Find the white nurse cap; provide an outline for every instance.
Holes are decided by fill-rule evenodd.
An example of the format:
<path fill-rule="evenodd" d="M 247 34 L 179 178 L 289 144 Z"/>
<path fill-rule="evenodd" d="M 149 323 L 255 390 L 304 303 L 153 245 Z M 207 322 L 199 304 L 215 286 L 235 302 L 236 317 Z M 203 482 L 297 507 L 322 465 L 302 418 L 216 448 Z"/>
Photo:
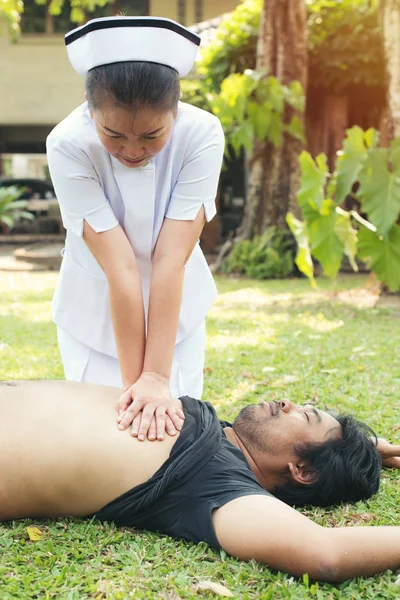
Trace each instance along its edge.
<path fill-rule="evenodd" d="M 94 19 L 66 34 L 65 41 L 70 61 L 75 70 L 82 75 L 86 75 L 89 70 L 98 66 L 117 62 L 134 61 L 142 61 L 162 64 L 171 67 L 177 71 L 180 76 L 184 76 L 188 74 L 194 63 L 201 38 L 173 20 L 153 17 L 133 17 L 119 16 Z"/>

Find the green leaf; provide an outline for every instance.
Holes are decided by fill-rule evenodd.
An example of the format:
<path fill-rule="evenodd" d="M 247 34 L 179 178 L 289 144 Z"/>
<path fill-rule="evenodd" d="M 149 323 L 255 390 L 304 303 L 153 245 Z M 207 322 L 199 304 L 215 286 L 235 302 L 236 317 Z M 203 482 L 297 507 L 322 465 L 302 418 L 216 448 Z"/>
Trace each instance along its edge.
<path fill-rule="evenodd" d="M 299 204 L 302 209 L 309 203 L 313 209 L 320 209 L 322 205 L 324 197 L 324 188 L 328 173 L 327 160 L 326 155 L 322 154 L 317 155 L 315 162 L 309 152 L 303 151 L 300 155 L 299 159 L 301 170 L 301 176 L 300 189 L 297 195 Z"/>
<path fill-rule="evenodd" d="M 237 127 L 233 132 L 230 138 L 231 143 L 234 150 L 237 155 L 242 147 L 246 149 L 250 154 L 253 146 L 254 132 L 252 124 L 248 121 L 243 121 L 241 125 Z"/>
<path fill-rule="evenodd" d="M 347 131 L 347 136 L 343 143 L 343 150 L 338 153 L 338 159 L 336 165 L 336 198 L 337 204 L 341 204 L 345 198 L 351 191 L 354 184 L 357 180 L 360 172 L 362 168 L 368 152 L 365 143 L 364 131 L 360 127 L 356 126 Z"/>
<path fill-rule="evenodd" d="M 271 118 L 271 113 L 266 107 L 255 102 L 250 102 L 247 109 L 250 120 L 254 128 L 255 134 L 260 141 L 264 141 L 267 137 L 268 131 L 270 126 Z"/>
<path fill-rule="evenodd" d="M 4 223 L 7 227 L 12 228 L 14 224 L 14 220 L 11 215 L 0 215 L 0 223 Z"/>
<path fill-rule="evenodd" d="M 269 88 L 269 99 L 272 104 L 273 110 L 277 112 L 280 116 L 283 113 L 285 100 L 283 88 L 280 82 L 276 77 L 270 76 L 267 81 Z"/>
<path fill-rule="evenodd" d="M 307 235 L 306 224 L 295 218 L 293 214 L 289 212 L 286 216 L 287 223 L 296 240 L 298 248 L 295 261 L 297 266 L 302 273 L 308 277 L 312 286 L 316 289 L 316 283 L 314 277 L 314 269 Z"/>
<path fill-rule="evenodd" d="M 325 275 L 332 278 L 336 276 L 340 268 L 344 251 L 344 247 L 335 230 L 336 222 L 336 213 L 332 213 L 326 216 L 321 216 L 312 223 L 309 228 L 309 238 L 312 255 L 319 261 L 323 269 Z"/>
<path fill-rule="evenodd" d="M 365 131 L 364 136 L 365 142 L 368 149 L 370 149 L 374 148 L 378 145 L 379 139 L 379 132 L 373 128 L 369 128 L 369 129 Z"/>
<path fill-rule="evenodd" d="M 288 104 L 296 110 L 303 112 L 305 108 L 305 96 L 303 88 L 299 81 L 291 81 L 289 87 L 285 87 L 285 99 Z"/>
<path fill-rule="evenodd" d="M 394 171 L 398 172 L 399 170 L 400 172 L 400 137 L 394 139 L 391 143 L 390 150 L 390 161 L 392 165 Z"/>
<path fill-rule="evenodd" d="M 359 196 L 361 201 L 363 212 L 366 212 L 369 220 L 377 229 L 378 234 L 385 235 L 396 221 L 399 215 L 400 209 L 400 173 L 391 172 L 388 167 L 388 150 L 385 148 L 379 148 L 372 151 L 367 160 L 364 168 L 360 174 L 360 185 Z"/>
<path fill-rule="evenodd" d="M 400 227 L 394 224 L 386 236 L 379 235 L 366 228 L 360 229 L 359 234 L 358 249 L 359 247 L 358 255 L 366 264 L 390 290 L 394 292 L 400 290 Z"/>
<path fill-rule="evenodd" d="M 271 115 L 270 127 L 269 128 L 268 137 L 272 144 L 278 148 L 281 144 L 282 138 L 283 126 L 281 118 L 279 114 L 272 112 Z"/>
<path fill-rule="evenodd" d="M 357 251 L 357 230 L 352 227 L 350 213 L 344 211 L 337 206 L 336 212 L 335 232 L 344 247 L 344 252 L 348 258 L 354 271 L 358 271 L 358 267 L 356 263 L 355 258 Z"/>
<path fill-rule="evenodd" d="M 303 123 L 298 116 L 294 116 L 289 123 L 285 127 L 286 132 L 302 142 L 306 142 Z"/>

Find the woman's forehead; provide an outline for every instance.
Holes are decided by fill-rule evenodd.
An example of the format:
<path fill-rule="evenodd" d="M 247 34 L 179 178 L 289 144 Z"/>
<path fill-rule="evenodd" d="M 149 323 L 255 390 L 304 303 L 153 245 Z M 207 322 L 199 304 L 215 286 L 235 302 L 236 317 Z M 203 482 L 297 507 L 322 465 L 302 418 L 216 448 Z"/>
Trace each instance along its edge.
<path fill-rule="evenodd" d="M 102 126 L 113 130 L 119 133 L 139 135 L 148 134 L 164 127 L 169 121 L 171 117 L 170 112 L 161 112 L 149 107 L 143 107 L 134 111 L 120 106 L 113 106 L 107 105 L 97 112 Z"/>

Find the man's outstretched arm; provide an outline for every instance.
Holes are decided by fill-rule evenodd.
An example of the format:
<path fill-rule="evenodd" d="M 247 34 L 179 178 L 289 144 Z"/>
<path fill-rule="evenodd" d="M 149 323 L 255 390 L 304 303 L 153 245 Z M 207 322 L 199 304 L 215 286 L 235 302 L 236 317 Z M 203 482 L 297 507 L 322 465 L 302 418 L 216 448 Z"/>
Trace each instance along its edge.
<path fill-rule="evenodd" d="M 243 560 L 254 559 L 265 564 L 274 569 L 284 571 L 296 576 L 308 573 L 311 579 L 336 582 L 359 576 L 370 576 L 388 569 L 397 569 L 400 565 L 400 527 L 350 527 L 330 528 L 319 526 L 303 515 L 273 497 L 261 496 L 248 496 L 234 500 L 213 512 L 213 521 L 219 543 L 226 552 Z"/>

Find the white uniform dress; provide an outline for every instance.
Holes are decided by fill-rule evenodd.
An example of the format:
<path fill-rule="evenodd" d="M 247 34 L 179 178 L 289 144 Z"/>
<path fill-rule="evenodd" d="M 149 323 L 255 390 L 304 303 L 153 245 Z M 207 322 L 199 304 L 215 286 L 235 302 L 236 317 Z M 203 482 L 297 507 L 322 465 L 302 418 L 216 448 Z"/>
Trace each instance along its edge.
<path fill-rule="evenodd" d="M 58 328 L 60 350 L 67 379 L 122 386 L 110 309 L 106 276 L 82 239 L 84 219 L 97 232 L 107 231 L 121 224 L 133 248 L 141 275 L 144 304 L 147 323 L 149 292 L 152 267 L 152 254 L 165 217 L 178 220 L 194 220 L 203 204 L 207 221 L 215 216 L 215 199 L 224 148 L 224 137 L 219 120 L 211 114 L 181 102 L 171 138 L 165 148 L 145 166 L 135 169 L 126 167 L 108 153 L 99 140 L 86 102 L 74 111 L 51 132 L 47 141 L 48 164 L 67 234 L 60 274 L 53 302 L 53 318 Z M 205 343 L 205 317 L 216 295 L 215 283 L 198 243 L 185 267 L 183 292 L 171 378 L 171 393 L 176 396 L 187 395 L 200 398 L 202 390 Z"/>

